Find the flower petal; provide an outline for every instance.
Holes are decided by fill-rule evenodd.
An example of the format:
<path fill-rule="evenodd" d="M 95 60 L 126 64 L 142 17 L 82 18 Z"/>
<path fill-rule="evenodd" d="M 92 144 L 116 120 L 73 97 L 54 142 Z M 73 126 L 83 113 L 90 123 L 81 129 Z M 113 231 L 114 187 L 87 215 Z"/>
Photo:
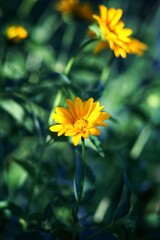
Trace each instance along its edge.
<path fill-rule="evenodd" d="M 110 114 L 106 112 L 101 112 L 101 113 L 97 119 L 97 121 L 96 119 L 97 125 L 98 125 L 109 118 L 110 116 Z M 105 125 L 106 125 L 106 124 L 105 123 Z"/>
<path fill-rule="evenodd" d="M 98 135 L 96 136 L 100 135 L 101 132 L 100 131 L 98 128 L 91 128 L 90 130 L 89 128 L 89 133 L 92 135 Z"/>
<path fill-rule="evenodd" d="M 90 112 L 92 108 L 94 99 L 92 98 L 90 98 L 90 99 L 84 102 L 84 118 L 87 118 L 90 113 Z"/>
<path fill-rule="evenodd" d="M 90 133 L 91 132 L 87 129 L 85 129 L 82 133 L 82 137 L 87 138 L 88 138 L 88 137 Z"/>
<path fill-rule="evenodd" d="M 66 119 L 69 123 L 73 123 L 73 119 L 72 115 L 71 115 L 69 110 L 63 107 L 56 107 L 55 112 L 56 110 L 57 115 L 59 115 Z"/>
<path fill-rule="evenodd" d="M 84 113 L 83 108 L 83 104 L 82 100 L 78 97 L 76 97 L 74 107 L 75 105 L 75 110 L 77 117 L 83 117 Z"/>
<path fill-rule="evenodd" d="M 108 11 L 106 7 L 102 5 L 99 6 L 100 13 L 100 17 L 104 22 L 106 20 L 107 12 Z"/>
<path fill-rule="evenodd" d="M 49 128 L 52 132 L 57 132 L 63 129 L 64 128 L 63 125 L 59 124 L 55 125 L 54 125 Z"/>
<path fill-rule="evenodd" d="M 72 115 L 74 119 L 75 121 L 77 117 L 75 110 L 74 103 L 72 100 L 68 99 L 67 98 L 66 102 L 70 112 Z"/>
<path fill-rule="evenodd" d="M 79 131 L 76 129 L 72 127 L 72 128 L 66 130 L 65 135 L 66 136 L 72 136 L 77 135 L 75 134 L 82 132 L 80 131 Z"/>
<path fill-rule="evenodd" d="M 96 46 L 94 50 L 95 55 L 96 54 L 100 52 L 108 46 L 108 43 L 105 41 L 99 41 Z"/>
<path fill-rule="evenodd" d="M 112 14 L 109 14 L 110 22 L 110 28 L 114 27 L 118 22 L 122 16 L 123 12 L 121 9 L 115 10 L 114 8 L 115 11 L 112 12 Z"/>
<path fill-rule="evenodd" d="M 72 137 L 72 141 L 74 145 L 75 146 L 79 145 L 78 144 L 81 140 L 81 134 L 78 134 Z"/>

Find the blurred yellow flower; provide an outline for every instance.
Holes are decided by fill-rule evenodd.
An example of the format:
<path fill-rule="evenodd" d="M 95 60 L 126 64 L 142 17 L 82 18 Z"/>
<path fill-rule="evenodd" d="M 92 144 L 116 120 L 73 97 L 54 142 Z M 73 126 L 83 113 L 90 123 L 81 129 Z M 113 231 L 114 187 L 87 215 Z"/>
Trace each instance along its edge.
<path fill-rule="evenodd" d="M 93 98 L 88 99 L 88 100 L 83 102 L 79 97 L 75 97 L 75 101 L 68 99 L 66 101 L 68 108 L 60 107 L 55 108 L 55 112 L 52 116 L 54 120 L 57 124 L 50 127 L 50 130 L 54 132 L 58 132 L 58 136 L 60 136 L 64 134 L 66 136 L 71 136 L 74 145 L 77 146 L 80 141 L 82 137 L 87 138 L 91 135 L 100 135 L 100 130 L 96 127 L 99 126 L 106 126 L 108 125 L 102 121 L 109 119 L 110 115 L 110 114 L 106 112 L 102 112 L 103 107 L 102 105 L 101 107 L 99 102 L 94 102 Z"/>
<path fill-rule="evenodd" d="M 120 20 L 122 16 L 123 12 L 121 9 L 117 9 L 113 8 L 107 9 L 108 8 L 102 5 L 101 5 L 99 6 L 100 12 L 100 16 L 96 15 L 93 15 L 93 18 L 98 22 L 100 29 L 100 34 L 101 40 L 96 48 L 96 52 L 97 52 L 108 46 L 113 50 L 116 57 L 122 56 L 124 59 L 127 55 L 127 47 L 126 43 L 130 42 L 130 37 L 128 37 L 132 34 L 132 30 L 128 28 L 124 28 L 124 23 Z"/>
<path fill-rule="evenodd" d="M 27 30 L 21 26 L 11 26 L 7 28 L 6 31 L 6 38 L 10 41 L 16 43 L 17 43 L 26 38 L 27 38 L 28 34 Z"/>
<path fill-rule="evenodd" d="M 143 54 L 143 50 L 147 49 L 146 48 L 146 45 L 137 40 L 131 38 L 132 30 L 129 28 L 124 28 L 124 23 L 121 19 L 123 13 L 124 12 L 120 9 L 111 8 L 109 9 L 101 4 L 99 7 L 100 12 L 100 16 L 94 14 L 93 17 L 98 23 L 99 27 L 98 30 L 94 31 L 94 29 L 90 27 L 89 34 L 92 37 L 98 37 L 100 41 L 98 43 L 95 48 L 95 53 L 97 53 L 103 50 L 104 48 L 109 47 L 114 53 L 116 57 L 122 56 L 120 57 L 125 58 L 126 58 L 128 53 L 139 54 L 137 55 Z"/>
<path fill-rule="evenodd" d="M 93 13 L 91 5 L 88 3 L 80 3 L 79 0 L 61 0 L 56 4 L 55 8 L 60 12 L 63 14 L 71 15 L 72 16 L 89 21 L 93 21 Z"/>

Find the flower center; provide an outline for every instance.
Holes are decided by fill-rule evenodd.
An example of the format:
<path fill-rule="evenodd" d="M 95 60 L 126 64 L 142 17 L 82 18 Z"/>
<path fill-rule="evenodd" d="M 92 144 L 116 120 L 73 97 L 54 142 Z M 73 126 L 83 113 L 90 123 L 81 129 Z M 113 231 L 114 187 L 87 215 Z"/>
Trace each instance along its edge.
<path fill-rule="evenodd" d="M 78 128 L 82 130 L 84 130 L 84 128 L 86 128 L 88 124 L 88 121 L 82 118 L 81 118 L 77 120 L 76 120 L 73 126 L 76 128 Z"/>

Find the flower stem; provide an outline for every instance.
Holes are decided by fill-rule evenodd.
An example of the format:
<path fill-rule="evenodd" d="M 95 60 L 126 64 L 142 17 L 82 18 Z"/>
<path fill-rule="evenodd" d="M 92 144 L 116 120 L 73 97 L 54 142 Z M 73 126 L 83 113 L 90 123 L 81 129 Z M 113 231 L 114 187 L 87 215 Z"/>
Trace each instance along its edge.
<path fill-rule="evenodd" d="M 69 60 L 65 68 L 64 73 L 66 75 L 68 75 L 71 69 L 77 55 L 87 46 L 98 39 L 95 38 L 93 39 L 89 39 L 80 46 L 78 50 L 74 53 L 73 54 L 71 58 Z"/>
<path fill-rule="evenodd" d="M 82 136 L 81 142 L 82 140 L 82 175 L 81 182 L 80 195 L 79 193 L 77 204 L 76 209 L 75 211 L 77 217 L 79 210 L 79 209 L 81 202 L 83 194 L 85 180 L 86 170 L 86 157 L 85 144 L 85 140 Z M 76 224 L 77 224 L 76 222 L 73 228 L 73 231 L 72 240 L 74 240 L 76 235 Z"/>
<path fill-rule="evenodd" d="M 85 141 L 83 137 L 82 138 L 82 178 L 81 183 L 80 196 L 79 194 L 76 210 L 76 216 L 78 213 L 79 209 L 83 194 L 85 180 L 86 166 L 86 156 L 85 145 Z"/>

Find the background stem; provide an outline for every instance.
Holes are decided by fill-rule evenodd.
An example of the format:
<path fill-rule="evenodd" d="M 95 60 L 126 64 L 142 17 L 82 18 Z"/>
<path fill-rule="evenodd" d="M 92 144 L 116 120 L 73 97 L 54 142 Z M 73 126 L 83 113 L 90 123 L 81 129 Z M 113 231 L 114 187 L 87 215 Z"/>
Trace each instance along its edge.
<path fill-rule="evenodd" d="M 74 52 L 71 58 L 70 58 L 65 68 L 64 73 L 66 75 L 68 75 L 71 69 L 77 55 L 87 46 L 91 43 L 97 40 L 95 37 L 94 39 L 90 39 L 83 43 L 75 53 Z"/>

